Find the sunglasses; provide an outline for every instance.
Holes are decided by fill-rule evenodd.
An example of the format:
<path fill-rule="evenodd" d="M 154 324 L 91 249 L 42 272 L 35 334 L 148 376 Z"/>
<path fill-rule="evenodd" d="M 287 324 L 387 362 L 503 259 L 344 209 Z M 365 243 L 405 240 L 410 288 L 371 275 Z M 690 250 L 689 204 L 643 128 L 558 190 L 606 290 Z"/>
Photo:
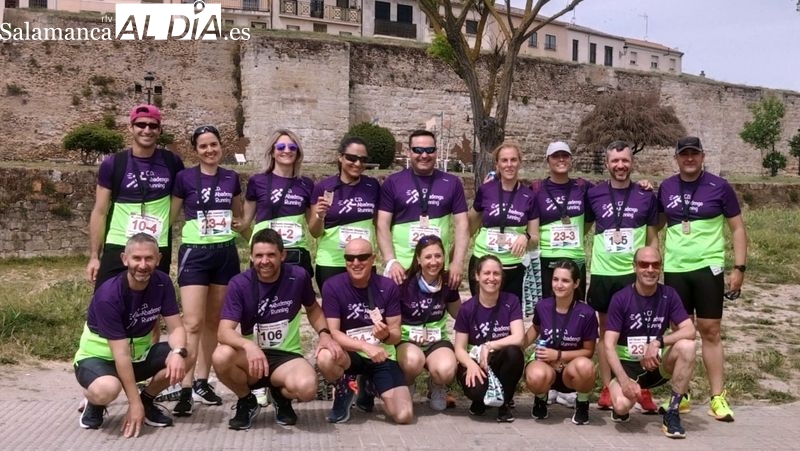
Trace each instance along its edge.
<path fill-rule="evenodd" d="M 724 297 L 728 300 L 733 301 L 739 298 L 741 293 L 741 290 L 734 290 L 724 293 Z"/>
<path fill-rule="evenodd" d="M 411 147 L 411 151 L 415 154 L 419 155 L 424 153 L 425 154 L 432 154 L 436 152 L 438 148 L 434 147 Z"/>
<path fill-rule="evenodd" d="M 365 262 L 369 260 L 373 255 L 372 253 L 365 253 L 363 254 L 344 254 L 344 259 L 348 262 L 353 262 L 357 260 L 363 262 Z"/>
<path fill-rule="evenodd" d="M 352 163 L 360 162 L 360 163 L 364 164 L 368 163 L 370 157 L 366 156 L 361 156 L 352 154 L 344 153 L 341 155 L 348 161 Z"/>
<path fill-rule="evenodd" d="M 137 128 L 142 129 L 148 128 L 151 130 L 156 130 L 160 128 L 160 124 L 158 123 L 157 123 L 136 122 L 132 124 Z"/>
<path fill-rule="evenodd" d="M 216 135 L 219 135 L 219 130 L 215 127 L 211 125 L 206 125 L 198 127 L 194 130 L 193 134 L 194 138 L 205 133 L 210 132 Z"/>
<path fill-rule="evenodd" d="M 662 262 L 655 262 L 637 261 L 636 264 L 640 269 L 647 269 L 651 268 L 655 270 L 660 270 L 662 266 Z"/>
<path fill-rule="evenodd" d="M 293 152 L 297 152 L 299 148 L 298 148 L 297 144 L 293 143 L 285 144 L 287 143 L 276 143 L 274 146 L 275 150 L 279 151 L 283 151 L 287 150 Z"/>
<path fill-rule="evenodd" d="M 418 243 L 422 246 L 427 246 L 428 244 L 435 243 L 442 243 L 441 238 L 435 235 L 426 235 L 420 238 L 419 237 Z"/>

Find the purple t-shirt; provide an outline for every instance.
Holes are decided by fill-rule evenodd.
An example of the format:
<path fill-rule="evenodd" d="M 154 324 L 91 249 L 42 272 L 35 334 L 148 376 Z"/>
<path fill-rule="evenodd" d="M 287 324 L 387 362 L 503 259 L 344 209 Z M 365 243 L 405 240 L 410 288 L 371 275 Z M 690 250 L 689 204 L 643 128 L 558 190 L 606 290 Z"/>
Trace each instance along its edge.
<path fill-rule="evenodd" d="M 127 157 L 127 164 L 119 191 L 119 195 L 116 201 L 123 203 L 140 203 L 144 201 L 150 201 L 162 198 L 171 194 L 174 180 L 165 161 L 165 150 L 157 149 L 151 157 L 145 158 L 133 156 L 131 152 L 127 154 L 115 154 L 103 160 L 98 171 L 98 185 L 113 191 L 112 183 L 113 179 L 114 159 L 121 156 Z M 175 159 L 177 164 L 175 170 L 180 171 L 184 169 L 183 163 L 176 154 Z"/>
<path fill-rule="evenodd" d="M 569 312 L 563 314 L 555 311 L 555 298 L 549 297 L 542 300 L 536 304 L 532 321 L 539 331 L 539 339 L 548 340 L 548 348 L 564 351 L 582 349 L 584 341 L 595 341 L 598 337 L 598 324 L 595 312 L 590 306 L 583 302 L 576 302 Z M 555 335 L 559 335 L 556 342 Z"/>
<path fill-rule="evenodd" d="M 341 183 L 339 176 L 334 175 L 319 182 L 315 185 L 311 196 L 311 205 L 315 205 L 320 197 L 322 197 L 325 191 L 334 192 L 333 203 L 325 217 L 324 227 L 329 228 L 337 226 L 350 224 L 355 222 L 375 218 L 379 202 L 380 186 L 379 182 L 374 178 L 362 175 L 357 185 L 349 185 Z"/>
<path fill-rule="evenodd" d="M 608 181 L 603 181 L 588 190 L 588 200 L 595 222 L 595 233 L 601 233 L 606 230 L 614 230 L 617 226 L 616 212 L 620 210 L 623 204 L 625 205 L 620 224 L 620 228 L 631 228 L 635 229 L 644 226 L 656 226 L 658 222 L 658 206 L 654 192 L 645 190 L 635 183 L 624 189 L 612 189 Z M 616 203 L 616 210 L 612 205 L 612 200 Z"/>
<path fill-rule="evenodd" d="M 382 186 L 382 191 L 380 197 L 379 210 L 393 213 L 392 224 L 400 224 L 418 221 L 422 213 L 421 202 L 423 197 L 427 197 L 428 205 L 427 216 L 432 219 L 444 217 L 451 214 L 463 213 L 467 211 L 467 206 L 463 186 L 459 177 L 436 169 L 431 176 L 416 176 L 411 169 L 405 169 L 386 178 Z M 422 197 L 417 189 L 417 183 L 423 195 Z"/>
<path fill-rule="evenodd" d="M 368 289 L 371 293 L 375 307 L 379 309 L 384 318 L 401 316 L 400 296 L 398 287 L 391 279 L 375 274 L 370 275 L 369 288 L 357 288 L 352 285 L 348 273 L 341 273 L 326 280 L 322 290 L 322 307 L 326 317 L 340 319 L 340 330 L 344 332 L 349 330 L 374 325 L 368 313 L 370 303 Z"/>
<path fill-rule="evenodd" d="M 482 214 L 482 227 L 519 226 L 526 226 L 530 220 L 536 219 L 534 208 L 534 195 L 530 187 L 521 185 L 513 192 L 503 191 L 503 197 L 502 218 L 501 214 L 500 197 L 501 182 L 496 179 L 480 186 L 476 192 L 473 206 L 474 210 Z M 510 206 L 507 205 L 512 202 Z"/>
<path fill-rule="evenodd" d="M 582 178 L 570 179 L 568 183 L 562 184 L 555 183 L 549 178 L 534 182 L 531 186 L 535 194 L 535 217 L 540 218 L 540 226 L 560 221 L 564 212 L 571 218 L 584 216 L 584 222 L 593 222 L 594 218 L 591 209 L 587 208 L 587 192 L 593 185 L 588 181 Z"/>
<path fill-rule="evenodd" d="M 446 283 L 446 277 L 442 288 L 439 292 L 428 294 L 422 292 L 419 287 L 417 276 L 407 279 L 401 286 L 400 290 L 402 298 L 402 303 L 401 307 L 402 315 L 402 324 L 416 326 L 441 320 L 445 315 L 447 304 L 454 302 L 460 302 L 460 296 L 458 290 L 451 290 Z"/>
<path fill-rule="evenodd" d="M 671 176 L 663 181 L 658 190 L 659 211 L 666 214 L 668 227 L 680 223 L 683 219 L 684 203 L 681 199 L 682 195 L 690 203 L 688 213 L 690 221 L 715 218 L 720 215 L 729 218 L 739 215 L 741 211 L 739 203 L 734 190 L 726 180 L 713 174 L 704 171 L 698 179 L 692 182 L 681 182 L 679 175 Z"/>
<path fill-rule="evenodd" d="M 480 345 L 486 342 L 503 338 L 511 334 L 510 323 L 515 320 L 522 320 L 521 303 L 518 297 L 512 293 L 500 292 L 496 308 L 487 308 L 480 304 L 476 295 L 461 305 L 454 327 L 454 331 L 468 334 L 468 344 L 473 345 Z M 496 313 L 492 312 L 496 309 Z"/>
<path fill-rule="evenodd" d="M 197 211 L 220 210 L 231 210 L 233 198 L 241 194 L 241 184 L 238 174 L 234 171 L 219 167 L 216 176 L 201 174 L 200 167 L 196 166 L 182 171 L 177 175 L 172 194 L 177 197 L 183 199 L 183 208 L 186 220 L 197 219 Z M 209 196 L 213 186 L 215 196 Z M 201 188 L 197 189 L 199 181 Z"/>
<path fill-rule="evenodd" d="M 671 324 L 677 325 L 689 318 L 678 294 L 673 288 L 659 284 L 656 293 L 652 296 L 642 296 L 637 293 L 633 285 L 629 285 L 614 294 L 608 308 L 606 330 L 619 333 L 618 346 L 627 346 L 628 337 L 654 337 L 662 336 Z"/>
<path fill-rule="evenodd" d="M 281 274 L 278 280 L 272 283 L 265 283 L 258 280 L 254 269 L 249 269 L 233 277 L 230 281 L 225 296 L 220 318 L 237 322 L 241 325 L 241 335 L 252 335 L 255 324 L 275 323 L 285 320 L 292 321 L 299 313 L 302 306 L 309 306 L 316 302 L 315 296 L 308 273 L 301 267 L 296 265 L 282 264 L 281 269 Z M 257 288 L 257 300 L 254 296 L 254 288 Z M 257 287 L 252 283 L 257 280 Z"/>
<path fill-rule="evenodd" d="M 141 291 L 130 290 L 126 270 L 103 283 L 94 294 L 87 311 L 87 325 L 90 331 L 108 340 L 117 340 L 147 336 L 152 330 L 159 316 L 171 316 L 180 314 L 173 285 L 168 275 L 155 269 L 146 288 Z"/>
<path fill-rule="evenodd" d="M 251 177 L 247 185 L 245 200 L 256 202 L 256 212 L 255 219 L 256 223 L 279 218 L 304 214 L 309 207 L 314 184 L 310 178 L 306 177 L 286 178 L 270 173 L 259 173 Z"/>

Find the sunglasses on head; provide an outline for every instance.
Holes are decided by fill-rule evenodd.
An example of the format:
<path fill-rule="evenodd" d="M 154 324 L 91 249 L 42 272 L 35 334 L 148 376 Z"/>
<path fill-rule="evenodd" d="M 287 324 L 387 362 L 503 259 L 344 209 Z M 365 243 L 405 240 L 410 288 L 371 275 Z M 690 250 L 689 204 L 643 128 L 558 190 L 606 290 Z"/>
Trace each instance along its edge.
<path fill-rule="evenodd" d="M 193 136 L 196 137 L 205 133 L 210 132 L 216 135 L 219 135 L 219 130 L 215 127 L 212 125 L 205 125 L 196 128 L 193 133 Z"/>
<path fill-rule="evenodd" d="M 655 262 L 637 261 L 636 264 L 640 269 L 647 269 L 651 268 L 655 270 L 660 270 L 663 264 L 659 261 Z"/>
<path fill-rule="evenodd" d="M 293 143 L 285 144 L 287 143 L 276 143 L 274 147 L 276 151 L 283 151 L 287 150 L 293 152 L 297 152 L 299 148 L 298 148 L 297 144 Z"/>
<path fill-rule="evenodd" d="M 411 151 L 414 153 L 419 155 L 424 153 L 427 154 L 432 154 L 436 152 L 438 148 L 434 147 L 411 147 Z"/>
<path fill-rule="evenodd" d="M 142 129 L 148 128 L 151 130 L 156 130 L 160 128 L 160 124 L 158 123 L 157 123 L 136 122 L 132 124 L 137 128 Z"/>
<path fill-rule="evenodd" d="M 369 161 L 369 157 L 367 156 L 361 156 L 352 154 L 344 153 L 341 155 L 348 161 L 354 163 L 359 162 L 363 164 L 365 164 Z"/>
<path fill-rule="evenodd" d="M 374 255 L 371 253 L 366 253 L 362 254 L 344 254 L 344 259 L 348 262 L 353 262 L 357 260 L 363 262 L 367 261 Z"/>
<path fill-rule="evenodd" d="M 434 235 L 426 235 L 420 238 L 419 237 L 418 243 L 419 243 L 423 246 L 427 246 L 428 244 L 435 243 L 441 243 L 441 239 L 438 236 Z"/>

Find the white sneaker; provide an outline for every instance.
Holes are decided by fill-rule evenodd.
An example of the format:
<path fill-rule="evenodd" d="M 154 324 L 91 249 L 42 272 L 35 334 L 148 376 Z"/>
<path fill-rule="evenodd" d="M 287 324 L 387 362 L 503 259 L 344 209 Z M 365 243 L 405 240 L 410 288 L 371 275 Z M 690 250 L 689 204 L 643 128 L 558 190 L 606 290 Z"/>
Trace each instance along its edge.
<path fill-rule="evenodd" d="M 557 403 L 567 407 L 574 408 L 576 404 L 577 392 L 567 393 L 562 393 L 558 392 L 556 400 Z"/>
<path fill-rule="evenodd" d="M 430 406 L 432 410 L 439 411 L 444 411 L 447 407 L 447 387 L 443 385 L 436 384 L 431 382 L 430 385 L 431 396 L 430 399 Z"/>
<path fill-rule="evenodd" d="M 555 390 L 549 390 L 547 400 L 547 404 L 551 405 L 558 400 L 557 399 L 557 398 L 559 394 L 560 393 Z"/>
<path fill-rule="evenodd" d="M 269 404 L 269 397 L 266 388 L 258 388 L 251 391 L 253 395 L 255 395 L 257 402 L 260 406 L 265 407 Z"/>

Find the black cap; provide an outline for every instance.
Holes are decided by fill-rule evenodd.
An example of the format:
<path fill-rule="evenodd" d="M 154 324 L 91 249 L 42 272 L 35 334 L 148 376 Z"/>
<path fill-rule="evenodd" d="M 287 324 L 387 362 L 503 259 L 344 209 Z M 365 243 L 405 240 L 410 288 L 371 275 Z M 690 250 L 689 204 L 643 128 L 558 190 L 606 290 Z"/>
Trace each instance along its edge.
<path fill-rule="evenodd" d="M 678 140 L 675 153 L 676 155 L 685 150 L 693 149 L 698 151 L 703 152 L 703 148 L 700 139 L 697 137 L 692 136 L 688 136 Z"/>

